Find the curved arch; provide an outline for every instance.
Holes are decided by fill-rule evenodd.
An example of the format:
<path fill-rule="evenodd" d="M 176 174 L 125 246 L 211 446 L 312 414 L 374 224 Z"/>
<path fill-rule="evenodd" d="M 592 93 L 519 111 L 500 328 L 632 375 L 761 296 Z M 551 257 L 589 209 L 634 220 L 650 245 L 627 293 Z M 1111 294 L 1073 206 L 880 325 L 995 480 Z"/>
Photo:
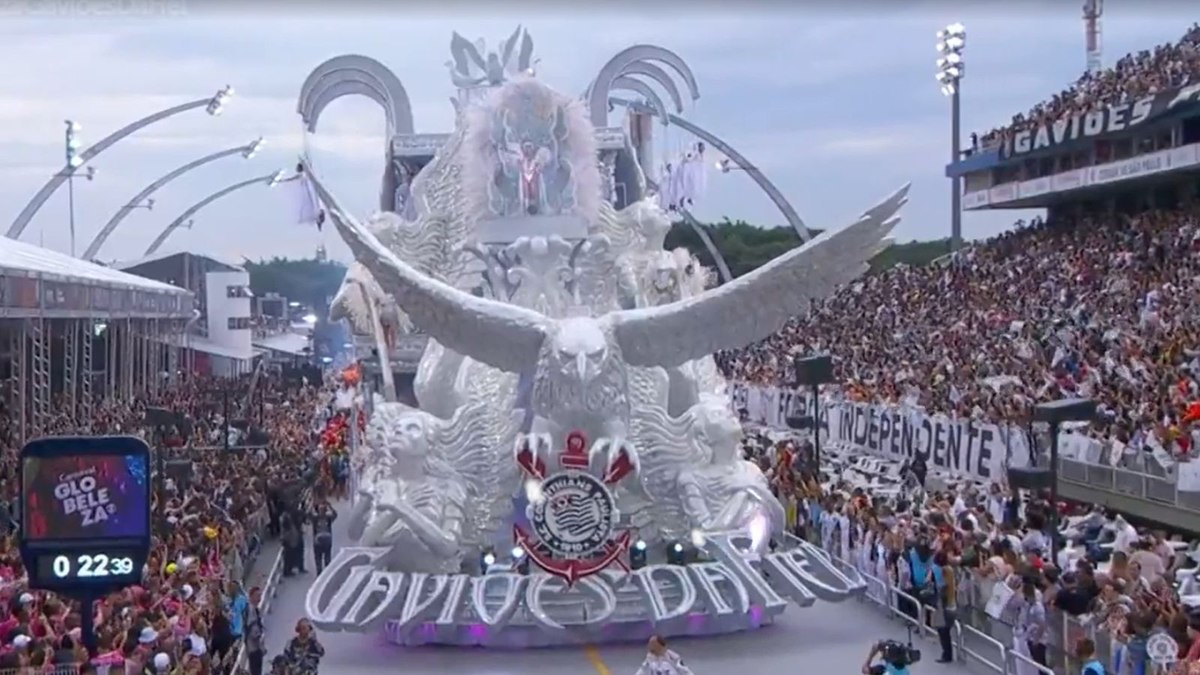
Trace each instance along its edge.
<path fill-rule="evenodd" d="M 613 80 L 613 90 L 623 90 L 639 94 L 654 108 L 662 123 L 666 125 L 670 113 L 656 91 L 647 83 L 628 75 L 621 75 Z"/>
<path fill-rule="evenodd" d="M 721 152 L 755 181 L 779 209 L 784 217 L 803 242 L 808 242 L 812 236 L 807 227 L 789 202 L 766 176 L 735 149 L 710 132 L 679 116 L 672 114 L 668 116 L 668 122 L 693 134 Z M 637 102 L 610 96 L 612 103 L 643 112 L 658 114 L 652 107 Z"/>
<path fill-rule="evenodd" d="M 198 167 L 231 155 L 242 154 L 248 157 L 251 152 L 261 142 L 257 140 L 248 144 L 220 151 L 200 158 L 179 167 L 149 184 L 117 211 L 111 219 L 102 227 L 83 254 L 82 259 L 87 260 L 92 260 L 106 241 L 116 228 L 129 214 L 151 194 L 180 176 Z"/>
<path fill-rule="evenodd" d="M 638 61 L 628 65 L 621 73 L 622 76 L 644 76 L 663 87 L 670 99 L 676 113 L 682 114 L 684 110 L 682 96 L 674 79 L 665 70 L 651 62 L 645 61 Z"/>
<path fill-rule="evenodd" d="M 310 133 L 316 133 L 320 114 L 326 107 L 336 99 L 346 96 L 360 95 L 378 101 L 387 101 L 387 95 L 379 90 L 374 83 L 357 79 L 357 74 L 354 79 L 341 79 L 328 87 L 322 88 L 312 101 L 312 117 L 304 123 L 306 130 Z M 380 104 L 384 112 L 387 129 L 391 130 L 395 124 L 388 105 Z"/>
<path fill-rule="evenodd" d="M 315 67 L 305 80 L 298 99 L 297 109 L 309 132 L 314 131 L 322 109 L 338 96 L 331 97 L 325 96 L 328 90 L 348 81 L 372 84 L 370 91 L 344 89 L 340 95 L 359 94 L 368 96 L 384 107 L 389 123 L 389 134 L 412 134 L 414 129 L 411 102 L 400 80 L 392 71 L 377 60 L 365 56 L 350 54 L 331 58 Z"/>
<path fill-rule="evenodd" d="M 144 257 L 150 257 L 163 245 L 170 235 L 185 223 L 195 213 L 209 204 L 233 192 L 254 184 L 263 183 L 270 183 L 276 178 L 277 174 L 273 173 L 266 176 L 262 176 L 237 183 L 211 194 L 186 210 L 177 218 L 165 227 L 145 251 Z"/>
<path fill-rule="evenodd" d="M 23 209 L 14 221 L 5 236 L 18 240 L 28 224 L 40 208 L 57 189 L 64 182 L 88 161 L 112 145 L 129 135 L 153 123 L 180 113 L 207 106 L 214 100 L 210 97 L 196 100 L 160 111 L 135 121 L 115 131 L 83 151 L 78 155 L 81 161 L 78 167 L 67 165 L 53 175 L 50 179 L 35 195 Z"/>
<path fill-rule="evenodd" d="M 623 50 L 610 59 L 601 69 L 588 91 L 588 107 L 593 125 L 597 127 L 606 127 L 610 93 L 614 82 L 632 64 L 642 61 L 653 61 L 662 63 L 679 73 L 687 86 L 693 101 L 699 98 L 699 89 L 694 75 L 687 63 L 678 55 L 663 47 L 652 45 L 635 45 Z"/>

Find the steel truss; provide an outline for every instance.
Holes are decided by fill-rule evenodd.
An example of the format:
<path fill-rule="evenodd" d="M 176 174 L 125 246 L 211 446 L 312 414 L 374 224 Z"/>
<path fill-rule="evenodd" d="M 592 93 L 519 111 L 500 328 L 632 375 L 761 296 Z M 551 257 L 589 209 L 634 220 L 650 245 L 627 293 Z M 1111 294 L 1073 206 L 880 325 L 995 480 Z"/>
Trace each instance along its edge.
<path fill-rule="evenodd" d="M 81 376 L 79 382 L 78 420 L 81 433 L 90 433 L 94 414 L 92 389 L 93 379 L 93 343 L 96 333 L 96 322 L 92 319 L 86 319 L 78 322 L 78 328 L 81 333 L 80 356 Z"/>
<path fill-rule="evenodd" d="M 52 325 L 50 321 L 40 318 L 26 319 L 26 324 L 32 349 L 30 364 L 31 423 L 30 427 L 33 437 L 45 435 L 50 432 L 51 391 L 51 378 L 50 365 Z"/>

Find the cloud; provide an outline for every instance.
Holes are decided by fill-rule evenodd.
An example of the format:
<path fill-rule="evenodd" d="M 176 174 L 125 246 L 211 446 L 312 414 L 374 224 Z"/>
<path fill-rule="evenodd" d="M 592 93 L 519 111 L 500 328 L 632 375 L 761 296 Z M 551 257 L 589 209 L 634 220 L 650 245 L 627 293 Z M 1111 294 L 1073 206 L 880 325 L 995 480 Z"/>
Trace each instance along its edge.
<path fill-rule="evenodd" d="M 496 42 L 527 17 L 475 14 L 468 20 L 433 15 L 437 8 L 401 15 L 364 5 L 336 14 L 310 7 L 294 15 L 282 4 L 256 16 L 213 13 L 191 3 L 187 19 L 11 18 L 0 24 L 0 60 L 9 63 L 0 113 L 0 219 L 14 216 L 62 160 L 63 119 L 81 121 L 85 145 L 150 112 L 210 94 L 229 83 L 239 90 L 224 116 L 213 118 L 194 110 L 135 133 L 93 161 L 100 169 L 95 182 L 75 185 L 79 238 L 86 239 L 143 184 L 197 157 L 263 135 L 269 143 L 253 162 L 230 159 L 190 173 L 160 191 L 155 211 L 134 213 L 105 248 L 105 256 L 135 258 L 161 228 L 191 204 L 226 185 L 293 164 L 298 153 L 309 150 L 322 175 L 349 207 L 364 215 L 376 208 L 385 139 L 383 112 L 365 98 L 338 99 L 322 116 L 319 133 L 305 139 L 294 107 L 300 84 L 315 65 L 339 53 L 366 53 L 393 69 L 408 91 L 418 132 L 449 132 L 453 121 L 445 63 L 451 31 Z M 948 106 L 933 84 L 933 31 L 946 20 L 943 3 L 899 10 L 879 10 L 867 21 L 829 8 L 817 14 L 723 10 L 703 5 L 682 17 L 675 13 L 528 11 L 540 77 L 565 92 L 581 92 L 609 57 L 632 43 L 660 44 L 680 53 L 695 70 L 703 99 L 685 115 L 729 141 L 768 175 L 806 220 L 821 227 L 844 223 L 907 180 L 914 184 L 899 239 L 941 237 L 949 230 L 949 185 L 942 172 L 949 151 Z M 956 13 L 969 29 L 968 72 L 963 98 L 964 133 L 997 125 L 1077 77 L 1084 67 L 1077 6 L 1012 17 L 966 5 Z M 194 230 L 177 233 L 171 243 L 218 251 L 235 248 L 248 256 L 310 255 L 318 244 L 344 256 L 337 234 L 296 226 L 285 191 L 245 189 L 198 213 Z M 1177 37 L 1191 21 L 1186 8 L 1156 7 L 1152 15 L 1116 5 L 1106 9 L 1105 41 L 1111 63 L 1120 53 Z M 771 226 L 783 222 L 776 208 L 742 174 L 711 175 L 709 193 L 696 210 L 702 218 L 732 217 Z M 67 250 L 65 195 L 55 195 L 35 220 L 27 238 Z M 992 234 L 1022 214 L 1000 212 L 965 216 L 968 237 Z M 668 159 L 692 140 L 677 129 L 656 130 L 656 154 Z"/>

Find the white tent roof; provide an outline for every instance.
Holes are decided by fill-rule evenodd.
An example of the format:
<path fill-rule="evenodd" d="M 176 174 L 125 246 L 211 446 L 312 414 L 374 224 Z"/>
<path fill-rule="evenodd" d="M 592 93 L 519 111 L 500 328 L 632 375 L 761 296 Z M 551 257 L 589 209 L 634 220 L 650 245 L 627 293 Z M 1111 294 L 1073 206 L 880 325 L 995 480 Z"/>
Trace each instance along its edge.
<path fill-rule="evenodd" d="M 9 238 L 2 238 L 0 242 L 0 271 L 11 274 L 24 273 L 54 280 L 68 281 L 91 285 L 98 285 L 149 292 L 184 294 L 188 292 L 181 288 L 89 262 L 61 253 Z"/>

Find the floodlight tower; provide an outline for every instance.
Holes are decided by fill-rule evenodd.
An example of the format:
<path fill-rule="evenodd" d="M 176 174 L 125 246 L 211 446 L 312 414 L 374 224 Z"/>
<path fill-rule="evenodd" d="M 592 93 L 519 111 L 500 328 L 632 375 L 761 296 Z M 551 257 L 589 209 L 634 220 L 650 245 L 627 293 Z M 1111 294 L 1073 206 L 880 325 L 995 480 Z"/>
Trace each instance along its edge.
<path fill-rule="evenodd" d="M 935 77 L 941 86 L 942 93 L 951 99 L 951 107 L 952 163 L 956 163 L 961 156 L 960 83 L 965 73 L 965 64 L 963 58 L 966 35 L 964 25 L 956 22 L 937 32 L 937 49 L 939 56 L 936 62 L 937 70 Z M 961 177 L 955 176 L 951 178 L 952 184 L 951 215 L 951 250 L 958 250 L 962 243 Z"/>
<path fill-rule="evenodd" d="M 1103 0 L 1085 0 L 1083 6 L 1083 17 L 1085 25 L 1087 71 L 1092 74 L 1098 74 L 1102 68 L 1101 19 L 1103 12 Z"/>

